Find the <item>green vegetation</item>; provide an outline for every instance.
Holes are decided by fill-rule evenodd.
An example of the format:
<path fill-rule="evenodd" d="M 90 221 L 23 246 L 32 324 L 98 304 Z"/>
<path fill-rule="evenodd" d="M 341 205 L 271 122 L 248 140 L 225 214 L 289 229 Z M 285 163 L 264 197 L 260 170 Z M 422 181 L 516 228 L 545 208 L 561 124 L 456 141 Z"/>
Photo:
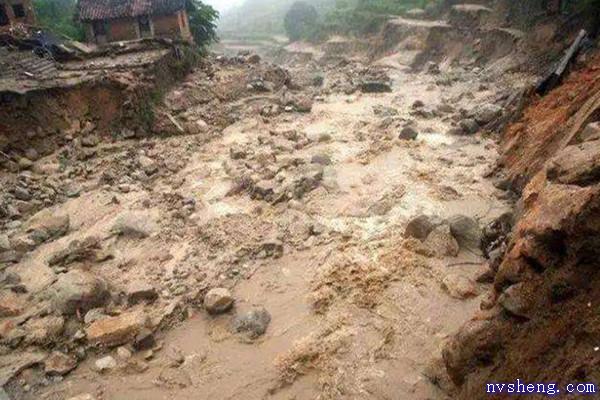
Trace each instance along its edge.
<path fill-rule="evenodd" d="M 284 20 L 284 28 L 290 40 L 294 41 L 306 38 L 312 38 L 316 33 L 318 28 L 319 16 L 315 7 L 302 1 L 299 1 L 294 3 L 286 14 Z"/>
<path fill-rule="evenodd" d="M 187 0 L 186 5 L 186 10 L 188 15 L 191 32 L 197 45 L 202 48 L 218 40 L 216 31 L 217 27 L 217 21 L 219 17 L 219 13 L 211 6 L 197 0 Z"/>
<path fill-rule="evenodd" d="M 34 7 L 38 22 L 41 27 L 60 35 L 76 40 L 84 40 L 84 32 L 81 26 L 76 20 L 75 16 L 77 7 L 76 0 L 33 0 Z"/>

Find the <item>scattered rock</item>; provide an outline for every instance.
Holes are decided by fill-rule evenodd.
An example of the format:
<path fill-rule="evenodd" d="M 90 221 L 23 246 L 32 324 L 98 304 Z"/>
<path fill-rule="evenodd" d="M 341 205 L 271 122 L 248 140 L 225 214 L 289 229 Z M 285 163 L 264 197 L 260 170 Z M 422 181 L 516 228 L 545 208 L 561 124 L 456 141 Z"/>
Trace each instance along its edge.
<path fill-rule="evenodd" d="M 96 397 L 88 393 L 84 394 L 81 394 L 74 397 L 72 397 L 66 400 L 96 400 Z"/>
<path fill-rule="evenodd" d="M 146 156 L 140 156 L 138 160 L 140 166 L 145 173 L 150 176 L 151 175 L 155 174 L 158 170 L 158 164 L 152 159 Z"/>
<path fill-rule="evenodd" d="M 146 282 L 142 280 L 137 280 L 130 283 L 127 287 L 126 293 L 129 304 L 136 304 L 140 302 L 145 301 L 152 302 L 158 298 L 158 294 L 156 290 L 153 286 Z"/>
<path fill-rule="evenodd" d="M 474 282 L 468 278 L 458 274 L 450 274 L 443 278 L 442 284 L 442 288 L 447 291 L 450 296 L 457 299 L 464 299 L 477 296 L 478 294 L 476 286 Z"/>
<path fill-rule="evenodd" d="M 420 100 L 417 100 L 413 102 L 412 107 L 414 109 L 422 108 L 426 105 L 425 104 L 424 102 Z"/>
<path fill-rule="evenodd" d="M 229 290 L 225 288 L 214 288 L 207 293 L 204 298 L 204 306 L 207 311 L 212 314 L 218 314 L 223 313 L 229 310 L 233 305 L 234 300 Z"/>
<path fill-rule="evenodd" d="M 233 324 L 234 331 L 238 333 L 247 333 L 250 338 L 254 339 L 262 335 L 266 332 L 267 328 L 271 321 L 271 315 L 265 308 L 261 307 L 260 308 L 256 308 L 249 311 L 243 315 L 236 317 Z"/>
<path fill-rule="evenodd" d="M 120 359 L 124 361 L 128 360 L 132 357 L 132 353 L 130 349 L 125 346 L 122 346 L 117 348 L 117 355 Z"/>
<path fill-rule="evenodd" d="M 83 241 L 75 240 L 71 241 L 67 247 L 54 253 L 49 258 L 47 263 L 51 266 L 58 265 L 65 266 L 74 262 L 78 262 L 86 260 L 95 260 L 97 251 L 100 249 L 100 240 L 95 237 L 87 237 Z"/>
<path fill-rule="evenodd" d="M 462 215 L 456 215 L 449 218 L 448 221 L 452 234 L 455 238 L 461 247 L 474 251 L 479 251 L 483 235 L 482 231 L 477 221 L 472 218 Z"/>
<path fill-rule="evenodd" d="M 507 311 L 511 314 L 521 317 L 526 318 L 530 317 L 529 313 L 531 308 L 529 298 L 525 292 L 523 283 L 519 283 L 509 287 L 502 293 L 498 299 L 498 303 Z"/>
<path fill-rule="evenodd" d="M 81 138 L 81 145 L 85 147 L 94 147 L 98 145 L 100 141 L 100 139 L 95 135 L 89 135 Z"/>
<path fill-rule="evenodd" d="M 404 235 L 406 237 L 412 237 L 416 238 L 420 240 L 425 240 L 430 233 L 432 231 L 438 226 L 442 224 L 443 222 L 438 216 L 419 215 L 415 217 L 407 224 Z"/>
<path fill-rule="evenodd" d="M 144 326 L 146 322 L 146 317 L 142 310 L 136 310 L 127 312 L 117 316 L 104 318 L 96 321 L 89 326 L 86 331 L 88 342 L 95 345 L 108 346 L 115 346 L 123 344 L 134 339 Z"/>
<path fill-rule="evenodd" d="M 4 355 L 0 355 L 0 387 L 2 387 L 23 370 L 31 366 L 42 363 L 46 357 L 46 354 L 39 352 L 20 352 L 14 351 Z"/>
<path fill-rule="evenodd" d="M 96 308 L 90 310 L 85 314 L 84 319 L 84 323 L 87 325 L 104 318 L 107 317 L 107 316 L 102 308 Z"/>
<path fill-rule="evenodd" d="M 405 126 L 401 131 L 399 135 L 399 139 L 404 140 L 414 140 L 418 137 L 418 133 L 416 129 L 411 126 Z"/>
<path fill-rule="evenodd" d="M 391 92 L 392 90 L 390 83 L 385 81 L 363 81 L 359 86 L 360 90 L 365 93 L 378 93 Z"/>
<path fill-rule="evenodd" d="M 65 375 L 77 367 L 77 361 L 75 358 L 65 354 L 58 351 L 53 351 L 50 355 L 44 362 L 44 371 L 47 375 L 56 376 L 60 376 Z"/>
<path fill-rule="evenodd" d="M 232 146 L 230 149 L 230 157 L 232 160 L 236 160 L 245 159 L 247 156 L 247 152 L 245 148 L 241 146 Z"/>
<path fill-rule="evenodd" d="M 8 236 L 4 234 L 0 234 L 0 252 L 11 250 L 11 246 L 10 241 Z"/>
<path fill-rule="evenodd" d="M 50 287 L 53 307 L 63 314 L 71 315 L 77 311 L 84 312 L 102 305 L 107 301 L 110 295 L 105 281 L 93 274 L 79 270 L 73 270 L 59 276 L 58 280 Z"/>
<path fill-rule="evenodd" d="M 491 122 L 502 115 L 502 107 L 492 104 L 486 104 L 479 107 L 475 110 L 474 117 L 475 121 L 482 126 L 487 124 Z"/>
<path fill-rule="evenodd" d="M 24 343 L 44 346 L 51 344 L 59 340 L 64 331 L 65 319 L 61 316 L 48 315 L 42 318 L 34 319 L 30 319 L 24 326 L 27 333 Z"/>
<path fill-rule="evenodd" d="M 458 255 L 460 248 L 458 243 L 452 234 L 448 225 L 443 224 L 435 228 L 427 237 L 425 241 L 426 246 L 435 254 L 440 257 L 449 256 L 454 257 Z"/>
<path fill-rule="evenodd" d="M 39 232 L 49 238 L 54 238 L 63 236 L 68 232 L 70 225 L 70 219 L 68 215 L 54 215 L 50 209 L 44 209 L 32 217 L 28 223 L 28 232 Z"/>
<path fill-rule="evenodd" d="M 139 351 L 150 349 L 154 347 L 156 343 L 153 332 L 147 328 L 142 328 L 136 336 L 133 343 L 134 348 Z"/>
<path fill-rule="evenodd" d="M 117 363 L 115 359 L 111 356 L 110 355 L 99 359 L 95 362 L 95 367 L 98 372 L 105 372 L 113 369 L 117 367 Z"/>
<path fill-rule="evenodd" d="M 158 230 L 158 225 L 153 214 L 145 211 L 125 211 L 116 217 L 112 227 L 112 231 L 121 235 L 139 238 L 145 238 L 150 236 Z"/>
<path fill-rule="evenodd" d="M 330 165 L 332 162 L 329 156 L 328 156 L 324 154 L 314 154 L 311 159 L 311 163 L 326 166 L 326 165 Z"/>
<path fill-rule="evenodd" d="M 20 315 L 23 311 L 25 307 L 26 303 L 23 297 L 16 294 L 11 291 L 3 290 L 0 294 L 0 318 L 9 317 Z"/>
<path fill-rule="evenodd" d="M 460 127 L 463 133 L 468 135 L 477 133 L 479 129 L 479 124 L 474 119 L 466 118 L 468 119 L 463 119 L 459 124 Z"/>
<path fill-rule="evenodd" d="M 593 141 L 600 140 L 600 122 L 596 122 L 588 124 L 579 136 L 579 140 L 582 142 L 589 141 Z"/>
<path fill-rule="evenodd" d="M 33 162 L 30 160 L 24 157 L 22 157 L 18 159 L 18 165 L 19 169 L 21 169 L 25 170 L 29 169 L 33 166 Z"/>

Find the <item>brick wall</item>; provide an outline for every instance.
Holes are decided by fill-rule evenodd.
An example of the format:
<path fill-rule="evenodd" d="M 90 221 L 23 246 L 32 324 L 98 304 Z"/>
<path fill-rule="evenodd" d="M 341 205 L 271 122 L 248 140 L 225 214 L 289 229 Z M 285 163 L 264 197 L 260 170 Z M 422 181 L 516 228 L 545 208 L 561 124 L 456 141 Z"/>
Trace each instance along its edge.
<path fill-rule="evenodd" d="M 113 20 L 110 20 L 107 25 L 108 41 L 117 41 L 134 40 L 139 37 L 137 27 L 137 21 L 134 19 L 117 19 Z"/>
<path fill-rule="evenodd" d="M 180 24 L 179 20 L 180 18 L 179 13 L 170 15 L 158 16 L 152 17 L 152 21 L 154 29 L 154 35 L 158 37 L 176 37 L 180 35 Z"/>

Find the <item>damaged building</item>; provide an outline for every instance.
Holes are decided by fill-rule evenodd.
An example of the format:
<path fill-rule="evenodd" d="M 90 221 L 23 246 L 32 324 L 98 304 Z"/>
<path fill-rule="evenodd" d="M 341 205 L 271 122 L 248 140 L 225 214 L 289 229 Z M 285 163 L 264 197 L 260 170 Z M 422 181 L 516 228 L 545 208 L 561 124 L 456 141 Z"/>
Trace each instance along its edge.
<path fill-rule="evenodd" d="M 30 25 L 35 23 L 35 17 L 31 0 L 0 0 L 0 28 L 17 24 L 26 24 Z"/>
<path fill-rule="evenodd" d="M 133 40 L 145 38 L 164 38 L 181 39 L 191 41 L 191 33 L 184 0 L 79 0 L 78 6 L 79 18 L 85 28 L 87 42 L 101 44 L 111 42 Z"/>

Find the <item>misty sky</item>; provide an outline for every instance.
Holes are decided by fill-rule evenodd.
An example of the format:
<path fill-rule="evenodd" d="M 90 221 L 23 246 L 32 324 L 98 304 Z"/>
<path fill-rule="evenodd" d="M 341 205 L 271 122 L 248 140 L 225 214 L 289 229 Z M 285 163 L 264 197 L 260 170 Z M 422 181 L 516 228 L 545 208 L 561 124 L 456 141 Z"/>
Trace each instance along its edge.
<path fill-rule="evenodd" d="M 204 0 L 204 2 L 209 4 L 211 5 L 221 12 L 225 11 L 233 6 L 238 5 L 244 1 L 245 0 Z"/>

